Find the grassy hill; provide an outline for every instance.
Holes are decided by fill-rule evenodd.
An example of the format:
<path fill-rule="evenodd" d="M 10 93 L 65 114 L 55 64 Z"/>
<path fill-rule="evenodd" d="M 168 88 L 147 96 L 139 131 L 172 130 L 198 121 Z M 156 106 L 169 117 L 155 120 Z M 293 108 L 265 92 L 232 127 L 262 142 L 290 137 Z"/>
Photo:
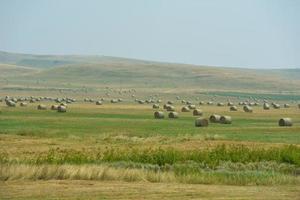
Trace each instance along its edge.
<path fill-rule="evenodd" d="M 85 56 L 71 55 L 65 56 L 45 55 L 16 54 L 4 52 L 0 52 L 0 69 L 4 72 L 0 76 L 0 84 L 1 88 L 5 88 L 13 86 L 21 88 L 26 85 L 26 88 L 35 87 L 57 87 L 80 88 L 84 87 L 95 88 L 111 87 L 122 88 L 144 88 L 150 90 L 159 89 L 180 92 L 194 92 L 209 91 L 236 92 L 275 93 L 300 94 L 300 69 L 261 70 L 234 68 L 227 68 L 204 66 L 170 63 L 164 63 L 147 61 L 132 59 L 101 56 Z M 9 79 L 8 83 L 4 79 Z"/>
<path fill-rule="evenodd" d="M 1 73 L 0 74 L 0 78 L 9 79 L 7 78 L 18 77 L 28 75 L 33 75 L 35 73 L 39 72 L 40 70 L 28 67 L 18 66 L 10 64 L 1 64 L 0 62 L 0 69 Z"/>

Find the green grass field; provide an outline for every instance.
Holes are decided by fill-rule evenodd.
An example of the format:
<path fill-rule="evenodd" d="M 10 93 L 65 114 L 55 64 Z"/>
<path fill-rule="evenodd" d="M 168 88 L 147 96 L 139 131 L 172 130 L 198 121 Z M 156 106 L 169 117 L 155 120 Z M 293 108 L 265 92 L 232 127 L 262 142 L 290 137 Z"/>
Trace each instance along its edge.
<path fill-rule="evenodd" d="M 37 183 L 48 184 L 51 191 L 60 184 L 67 184 L 68 186 L 53 194 L 52 198 L 72 198 L 70 185 L 86 184 L 107 186 L 116 185 L 122 188 L 127 181 L 128 187 L 139 188 L 141 183 L 147 184 L 152 190 L 147 193 L 154 198 L 162 197 L 171 198 L 177 195 L 183 198 L 196 198 L 198 187 L 209 191 L 214 189 L 216 194 L 204 193 L 203 199 L 220 198 L 225 187 L 236 188 L 236 192 L 233 196 L 227 195 L 228 199 L 252 199 L 250 195 L 242 192 L 248 188 L 250 192 L 255 187 L 252 198 L 287 199 L 295 199 L 300 193 L 300 179 L 299 175 L 300 165 L 300 109 L 295 105 L 277 110 L 264 111 L 260 106 L 254 107 L 254 113 L 245 113 L 240 106 L 238 112 L 229 111 L 229 107 L 201 106 L 205 118 L 214 113 L 232 116 L 233 124 L 214 124 L 210 123 L 209 127 L 199 128 L 194 126 L 195 117 L 190 113 L 179 112 L 183 104 L 177 102 L 175 106 L 180 115 L 178 119 L 169 119 L 166 114 L 165 119 L 154 119 L 152 105 L 148 104 L 123 103 L 113 104 L 106 102 L 102 106 L 97 106 L 93 103 L 79 103 L 69 104 L 67 113 L 59 113 L 49 110 L 36 110 L 37 103 L 31 104 L 26 107 L 8 108 L 2 102 L 0 116 L 0 179 L 3 181 L 0 186 L 0 194 L 4 199 L 19 198 L 23 195 L 29 199 L 45 199 L 47 193 L 38 193 L 29 191 Z M 114 199 L 116 196 L 110 196 L 105 189 L 88 188 L 83 186 L 83 193 L 91 189 L 100 198 Z M 278 127 L 278 120 L 282 117 L 291 117 L 295 124 L 291 127 Z M 128 191 L 120 191 L 118 197 L 125 199 L 135 199 L 137 196 Z M 178 187 L 183 188 L 187 187 L 192 189 L 181 194 L 174 191 Z M 282 188 L 285 188 L 282 197 L 274 196 L 274 190 L 281 192 Z M 167 190 L 155 192 L 161 186 L 169 185 Z M 261 194 L 257 191 L 266 186 L 266 193 Z M 17 192 L 18 187 L 25 189 Z M 52 103 L 46 103 L 49 108 Z M 216 184 L 224 186 L 215 187 Z M 92 194 L 91 199 L 96 198 Z"/>
<path fill-rule="evenodd" d="M 260 107 L 254 107 L 254 113 L 245 113 L 241 106 L 237 112 L 229 111 L 229 107 L 201 106 L 204 113 L 204 117 L 208 117 L 212 114 L 230 115 L 233 119 L 233 123 L 229 125 L 217 124 L 211 124 L 206 128 L 198 128 L 194 127 L 194 122 L 195 118 L 191 112 L 185 113 L 180 112 L 182 105 L 176 105 L 177 111 L 181 113 L 179 119 L 168 119 L 167 116 L 162 120 L 154 119 L 153 114 L 155 110 L 149 105 L 127 104 L 121 104 L 113 105 L 109 103 L 101 106 L 87 104 L 72 104 L 68 109 L 69 112 L 63 114 L 48 110 L 42 111 L 36 109 L 37 104 L 29 105 L 29 107 L 19 108 L 10 108 L 2 106 L 0 118 L 1 133 L 9 135 L 11 134 L 18 135 L 44 137 L 67 137 L 71 136 L 86 137 L 102 137 L 106 135 L 125 135 L 131 137 L 149 137 L 157 136 L 180 137 L 186 136 L 195 137 L 216 136 L 220 139 L 224 140 L 247 141 L 298 144 L 300 143 L 300 138 L 297 137 L 300 129 L 300 115 L 300 110 L 294 105 L 293 107 L 276 110 L 265 111 Z M 292 117 L 295 123 L 293 127 L 278 127 L 278 120 L 283 117 Z M 47 104 L 49 109 L 51 104 Z M 169 113 L 165 112 L 166 116 Z"/>

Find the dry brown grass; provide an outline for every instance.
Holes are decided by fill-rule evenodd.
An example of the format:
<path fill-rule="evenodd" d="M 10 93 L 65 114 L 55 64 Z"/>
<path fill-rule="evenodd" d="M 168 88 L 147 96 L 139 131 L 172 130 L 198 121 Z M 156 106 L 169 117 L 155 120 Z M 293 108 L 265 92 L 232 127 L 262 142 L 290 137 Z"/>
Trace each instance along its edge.
<path fill-rule="evenodd" d="M 14 181 L 0 182 L 0 196 L 4 199 L 205 199 L 226 199 L 235 200 L 239 199 L 248 200 L 262 200 L 266 199 L 271 200 L 299 200 L 300 192 L 299 187 L 293 186 L 235 186 L 213 185 L 197 185 L 173 183 L 158 183 L 136 182 L 104 181 L 86 181 L 52 180 L 50 181 Z"/>
<path fill-rule="evenodd" d="M 50 179 L 59 180 L 114 180 L 132 182 L 137 182 L 141 181 L 146 182 L 176 182 L 176 177 L 175 179 L 174 173 L 166 172 L 156 172 L 148 170 L 138 169 L 120 168 L 116 168 L 110 167 L 106 165 L 70 165 L 66 164 L 62 165 L 36 165 L 14 164 L 9 165 L 0 165 L 0 180 L 52 180 Z"/>
<path fill-rule="evenodd" d="M 33 181 L 44 180 L 86 180 L 109 181 L 144 182 L 174 183 L 199 184 L 208 184 L 243 185 L 290 185 L 295 186 L 300 184 L 300 177 L 290 175 L 264 171 L 265 172 L 251 171 L 245 171 L 234 174 L 229 171 L 217 171 L 219 172 L 207 171 L 184 173 L 180 174 L 184 169 L 170 170 L 162 170 L 149 165 L 141 165 L 137 167 L 130 166 L 130 163 L 122 163 L 116 163 L 113 165 L 107 163 L 99 164 L 48 164 L 39 165 L 14 163 L 10 164 L 0 164 L 0 181 L 29 180 Z M 195 171 L 198 168 L 194 168 Z"/>
<path fill-rule="evenodd" d="M 32 136 L 8 135 L 0 134 L 0 152 L 5 152 L 9 154 L 11 158 L 23 157 L 31 154 L 32 153 L 36 153 L 49 151 L 49 148 L 72 149 L 85 149 L 93 152 L 96 149 L 104 149 L 108 146 L 110 147 L 114 146 L 120 149 L 127 149 L 129 144 L 132 148 L 137 147 L 141 149 L 144 149 L 150 148 L 154 146 L 164 148 L 172 148 L 180 150 L 191 150 L 211 148 L 224 144 L 237 144 L 244 145 L 251 148 L 264 147 L 275 147 L 282 146 L 285 144 L 277 143 L 247 142 L 248 141 L 232 141 L 222 140 L 222 137 L 215 135 L 207 135 L 203 136 L 199 135 L 185 135 L 174 137 L 160 136 L 144 137 L 140 137 L 124 135 L 111 135 L 95 137 L 88 137 L 83 140 L 80 138 L 75 136 L 66 138 L 44 138 Z"/>

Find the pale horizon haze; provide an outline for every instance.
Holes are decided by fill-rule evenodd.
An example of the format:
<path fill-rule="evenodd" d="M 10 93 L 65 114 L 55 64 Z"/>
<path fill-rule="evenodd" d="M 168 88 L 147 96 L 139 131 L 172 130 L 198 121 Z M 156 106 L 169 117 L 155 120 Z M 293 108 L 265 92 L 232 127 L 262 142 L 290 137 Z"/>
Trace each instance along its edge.
<path fill-rule="evenodd" d="M 29 0 L 25 1 L 17 0 L 0 0 L 0 51 L 4 51 L 20 53 L 64 55 L 72 54 L 81 55 L 100 55 L 132 58 L 156 61 L 202 65 L 253 68 L 300 68 L 300 0 L 184 0 L 85 0 Z"/>

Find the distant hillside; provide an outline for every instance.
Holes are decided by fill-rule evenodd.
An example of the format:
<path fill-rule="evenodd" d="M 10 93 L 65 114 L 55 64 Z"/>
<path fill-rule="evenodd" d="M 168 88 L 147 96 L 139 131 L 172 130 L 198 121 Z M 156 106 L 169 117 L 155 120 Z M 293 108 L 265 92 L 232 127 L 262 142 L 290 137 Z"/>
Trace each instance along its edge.
<path fill-rule="evenodd" d="M 300 80 L 300 68 L 296 69 L 283 69 L 273 70 L 273 73 L 275 73 L 280 76 L 287 78 L 285 79 L 294 80 Z"/>
<path fill-rule="evenodd" d="M 38 55 L 26 54 L 10 53 L 2 51 L 0 51 L 0 63 L 4 64 L 8 64 L 24 66 L 38 68 L 48 68 L 65 65 L 76 64 L 101 63 L 103 64 L 108 62 L 109 63 L 117 63 L 121 64 L 125 62 L 143 63 L 148 62 L 146 61 L 137 60 L 131 59 L 121 58 L 105 56 L 95 56 L 97 55 L 91 56 L 69 55 Z"/>
<path fill-rule="evenodd" d="M 14 65 L 10 64 L 1 64 L 0 62 L 0 78 L 6 78 L 6 79 L 14 77 L 18 77 L 28 75 L 32 75 L 40 71 L 40 70 L 34 68 L 19 66 Z"/>
<path fill-rule="evenodd" d="M 15 54 L 3 52 L 0 52 L 0 66 L 2 81 L 1 87 L 9 87 L 9 84 L 22 87 L 22 85 L 30 86 L 36 86 L 37 82 L 40 83 L 39 87 L 68 87 L 79 88 L 83 86 L 96 88 L 108 86 L 121 88 L 124 87 L 130 87 L 154 89 L 160 88 L 165 89 L 173 89 L 177 91 L 201 91 L 205 90 L 222 91 L 246 91 L 257 92 L 264 91 L 278 93 L 287 92 L 300 93 L 300 69 L 274 70 L 258 70 L 234 68 L 225 68 L 180 64 L 155 62 L 113 57 L 99 56 L 64 56 L 42 55 Z M 10 81 L 4 85 L 3 77 L 10 77 Z"/>
<path fill-rule="evenodd" d="M 45 68 L 63 65 L 66 64 L 78 63 L 80 61 L 74 57 L 71 58 L 62 56 L 55 56 L 39 55 L 23 54 L 9 53 L 0 51 L 0 63 L 6 64 L 10 64 L 24 66 L 39 68 Z"/>

